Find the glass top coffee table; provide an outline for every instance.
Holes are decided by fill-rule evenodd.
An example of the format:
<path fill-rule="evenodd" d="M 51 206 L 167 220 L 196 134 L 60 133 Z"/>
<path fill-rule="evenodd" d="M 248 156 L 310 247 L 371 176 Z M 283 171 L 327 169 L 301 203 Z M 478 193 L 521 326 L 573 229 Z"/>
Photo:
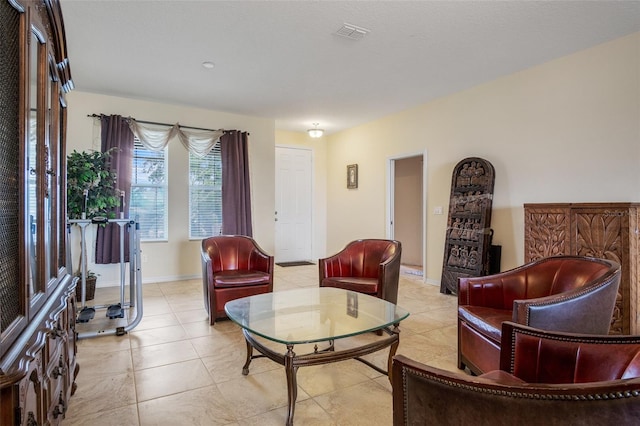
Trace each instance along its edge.
<path fill-rule="evenodd" d="M 399 333 L 398 324 L 408 316 L 409 312 L 387 301 L 363 294 L 336 288 L 324 287 L 315 287 L 256 295 L 230 301 L 224 307 L 229 318 L 242 327 L 247 346 L 247 357 L 242 373 L 247 376 L 252 358 L 266 357 L 284 366 L 286 372 L 288 392 L 288 406 L 287 425 L 292 425 L 297 391 L 296 374 L 298 367 L 324 364 L 350 359 L 355 359 L 390 377 L 392 359 L 399 345 Z M 375 331 L 382 336 L 373 342 L 337 351 L 333 342 L 338 340 Z M 386 371 L 360 357 L 388 347 L 389 351 Z M 301 354 L 294 353 L 294 345 L 315 343 L 313 352 Z M 260 342 L 256 336 L 285 345 L 282 351 L 277 351 Z M 324 348 L 319 349 L 317 344 L 325 342 Z M 252 355 L 255 348 L 261 355 Z"/>

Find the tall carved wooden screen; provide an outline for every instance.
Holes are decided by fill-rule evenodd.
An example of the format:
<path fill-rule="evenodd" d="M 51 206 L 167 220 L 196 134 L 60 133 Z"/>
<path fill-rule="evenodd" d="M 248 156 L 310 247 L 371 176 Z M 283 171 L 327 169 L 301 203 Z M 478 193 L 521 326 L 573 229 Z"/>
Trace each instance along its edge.
<path fill-rule="evenodd" d="M 481 158 L 471 157 L 461 161 L 455 166 L 452 176 L 451 190 L 441 283 L 441 292 L 446 294 L 457 293 L 457 282 L 459 277 L 481 276 L 487 274 L 489 270 L 489 255 L 491 243 L 491 213 L 495 173 L 491 163 Z"/>
<path fill-rule="evenodd" d="M 525 204 L 525 261 L 527 262 L 554 255 L 578 255 L 608 259 L 618 262 L 621 266 L 621 280 L 610 330 L 610 334 L 640 334 L 640 326 L 638 317 L 640 272 L 639 258 L 640 242 L 640 203 L 555 203 L 553 204 Z"/>

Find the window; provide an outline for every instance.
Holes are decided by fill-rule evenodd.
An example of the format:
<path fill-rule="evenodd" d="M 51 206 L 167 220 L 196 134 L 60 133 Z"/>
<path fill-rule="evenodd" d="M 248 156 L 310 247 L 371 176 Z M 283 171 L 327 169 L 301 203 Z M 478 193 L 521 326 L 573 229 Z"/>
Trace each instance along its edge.
<path fill-rule="evenodd" d="M 202 158 L 189 153 L 189 203 L 190 213 L 189 235 L 191 239 L 198 239 L 221 234 L 222 224 L 222 165 L 220 147 L 219 141 L 206 157 Z"/>
<path fill-rule="evenodd" d="M 152 151 L 144 147 L 139 140 L 135 137 L 134 144 L 130 212 L 131 217 L 137 217 L 140 225 L 140 239 L 143 241 L 168 240 L 167 221 L 167 172 L 166 149 L 161 151 Z"/>

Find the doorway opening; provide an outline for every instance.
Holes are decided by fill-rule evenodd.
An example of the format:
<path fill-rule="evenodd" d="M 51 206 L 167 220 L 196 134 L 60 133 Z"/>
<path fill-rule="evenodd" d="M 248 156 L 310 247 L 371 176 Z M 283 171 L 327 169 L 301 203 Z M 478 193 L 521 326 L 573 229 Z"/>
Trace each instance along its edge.
<path fill-rule="evenodd" d="M 402 261 L 401 272 L 425 277 L 426 261 L 426 240 L 425 235 L 426 223 L 426 153 L 418 153 L 389 159 L 388 165 L 389 171 L 388 175 L 389 179 L 388 188 L 389 199 L 387 204 L 389 208 L 388 215 L 389 219 L 387 236 L 392 239 L 396 239 L 402 243 Z"/>

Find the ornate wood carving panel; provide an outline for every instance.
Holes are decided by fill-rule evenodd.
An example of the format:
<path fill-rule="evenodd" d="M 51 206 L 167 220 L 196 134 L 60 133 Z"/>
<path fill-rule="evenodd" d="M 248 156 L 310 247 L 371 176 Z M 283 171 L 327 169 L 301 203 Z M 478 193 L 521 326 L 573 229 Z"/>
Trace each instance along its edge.
<path fill-rule="evenodd" d="M 569 254 L 570 250 L 568 238 L 570 231 L 570 224 L 568 212 L 568 208 L 541 209 L 531 209 L 525 210 L 525 257 L 528 261 L 541 259 L 545 257 Z"/>
<path fill-rule="evenodd" d="M 628 253 L 625 252 L 624 242 L 628 241 L 629 231 L 628 209 L 600 208 L 591 209 L 587 208 L 572 209 L 571 222 L 574 228 L 572 231 L 574 251 L 577 255 L 604 258 L 615 261 L 625 270 L 629 269 Z M 629 276 L 622 276 L 614 311 L 610 334 L 625 334 L 629 332 L 630 306 L 629 283 Z"/>
<path fill-rule="evenodd" d="M 602 258 L 616 261 L 621 265 L 622 275 L 616 304 L 613 315 L 610 334 L 634 334 L 640 331 L 638 319 L 638 283 L 640 282 L 638 262 L 638 223 L 638 203 L 566 203 L 562 204 L 525 204 L 525 262 L 548 256 L 570 254 Z"/>

